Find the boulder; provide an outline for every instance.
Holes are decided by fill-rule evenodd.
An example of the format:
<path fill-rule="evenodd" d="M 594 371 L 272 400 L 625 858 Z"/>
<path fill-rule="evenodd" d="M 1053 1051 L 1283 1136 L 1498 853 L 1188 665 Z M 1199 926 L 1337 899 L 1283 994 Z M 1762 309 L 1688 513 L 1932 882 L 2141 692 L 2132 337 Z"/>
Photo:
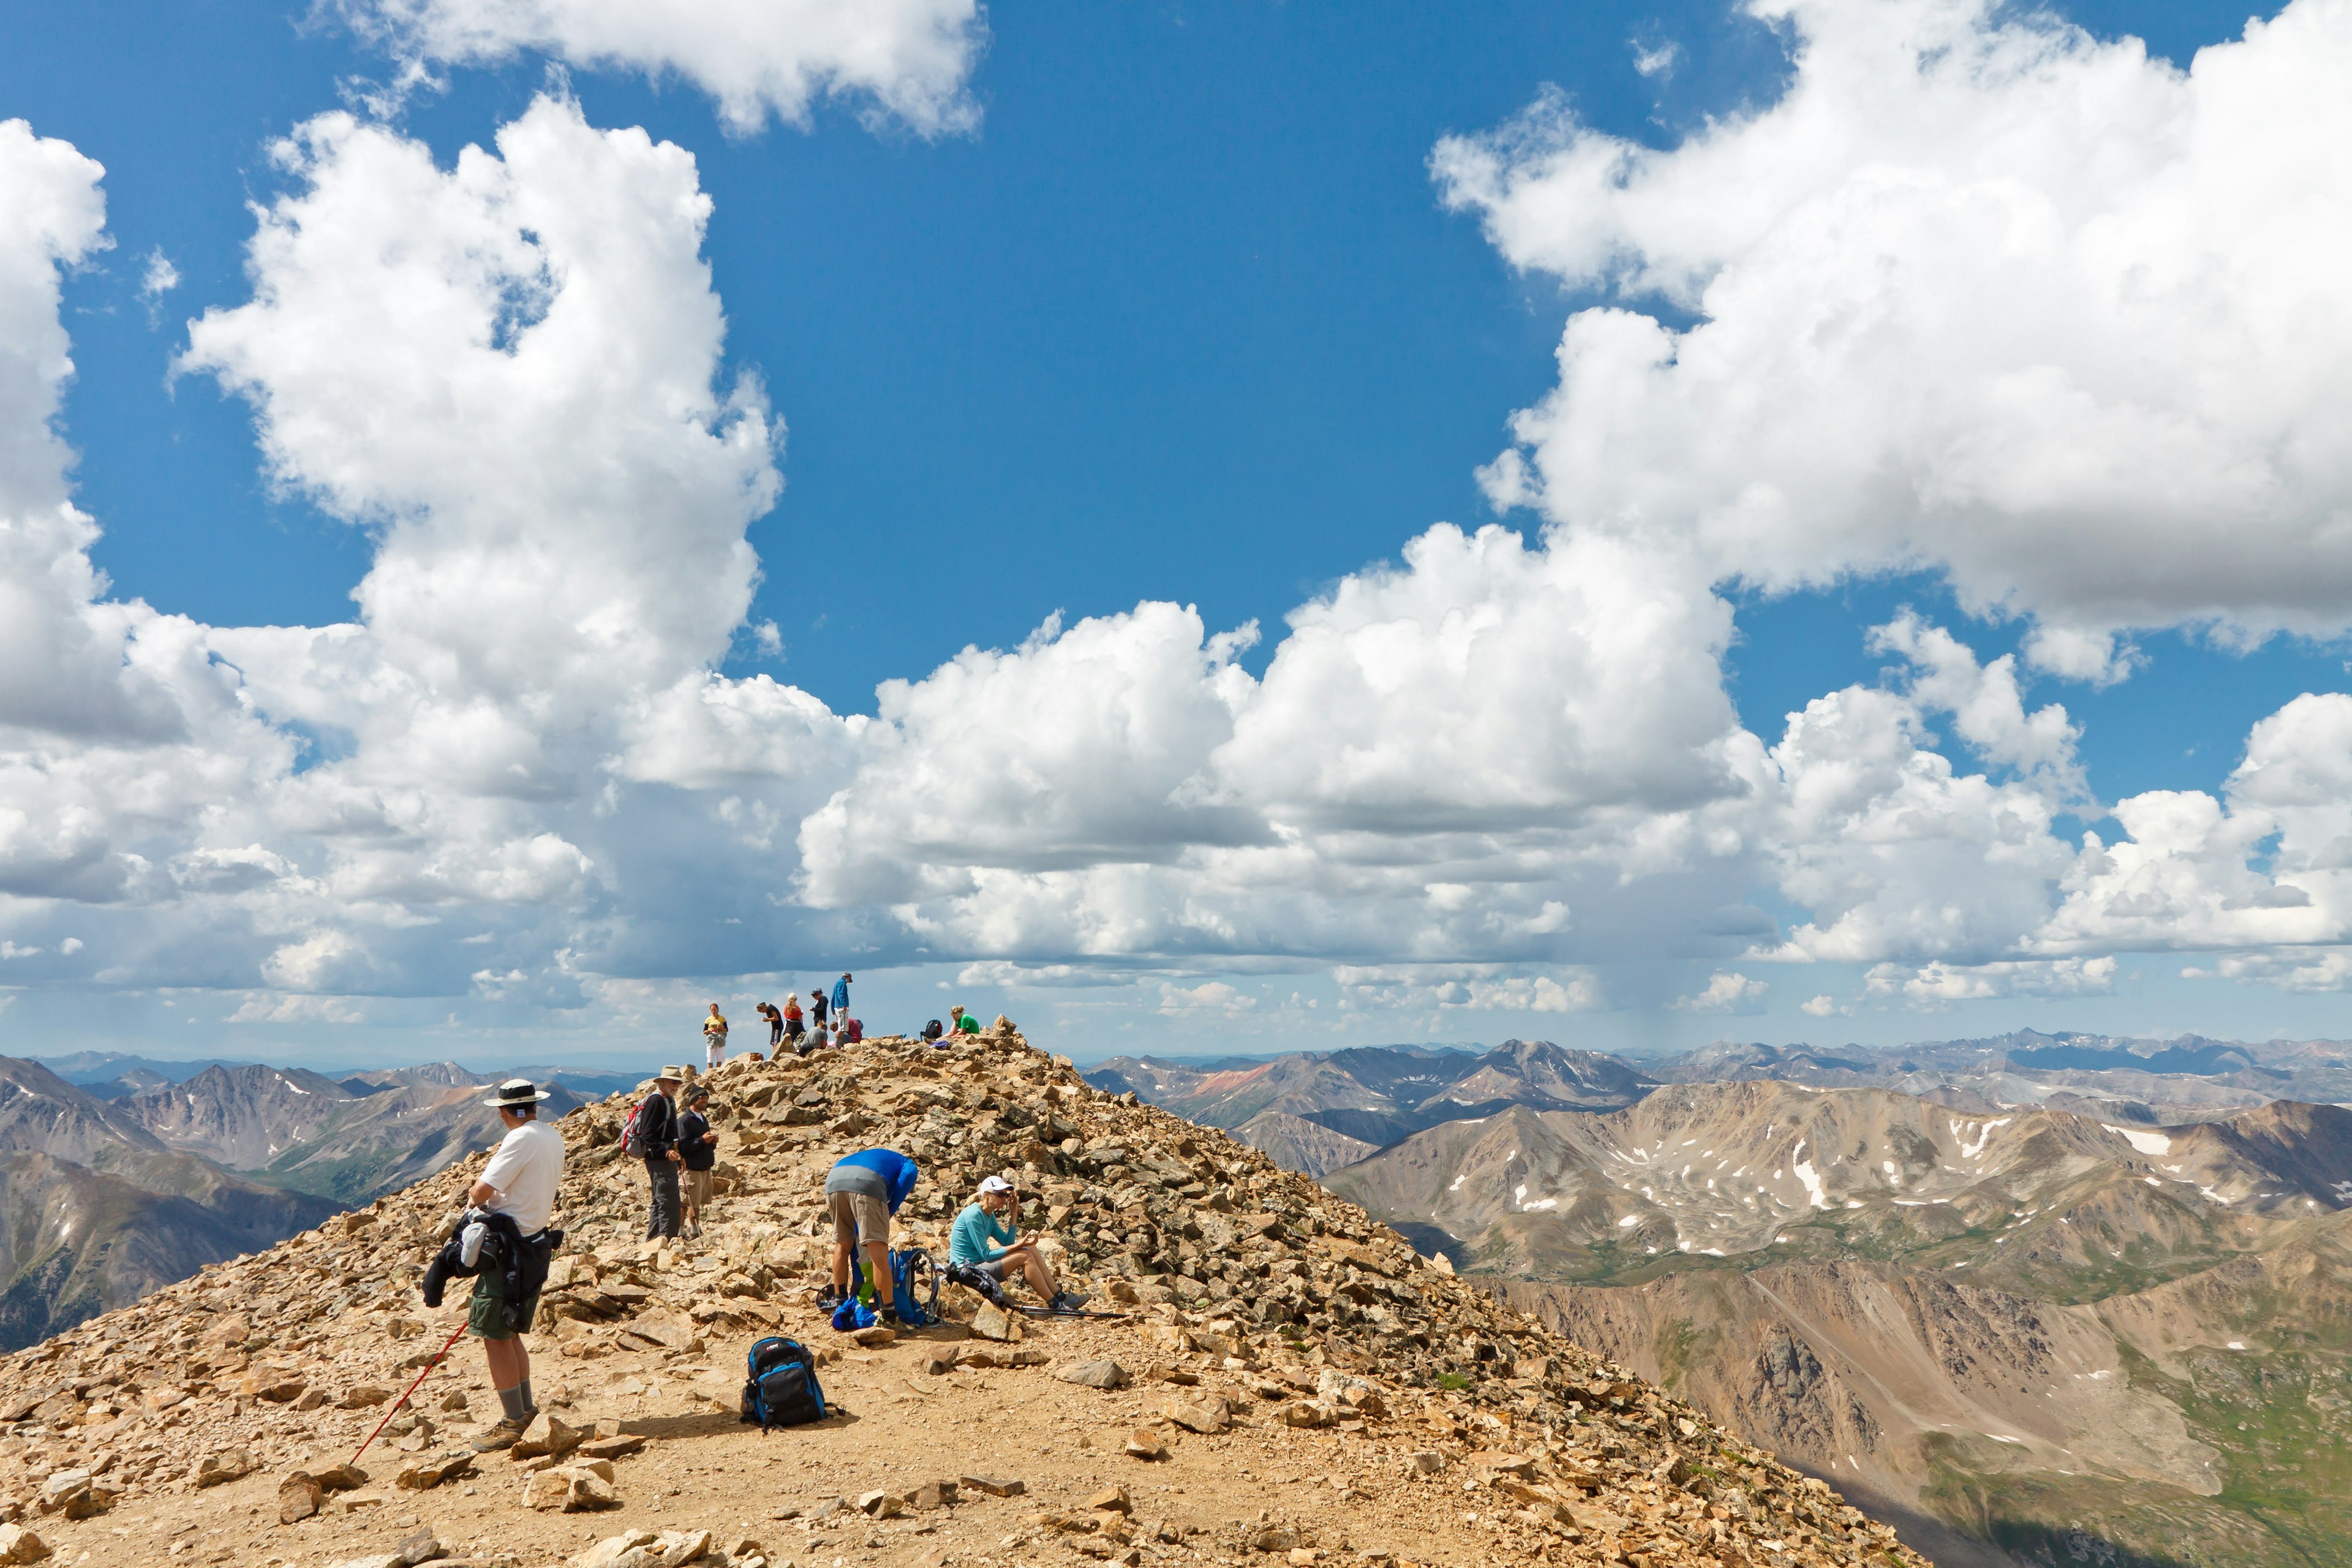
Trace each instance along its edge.
<path fill-rule="evenodd" d="M 1231 1424 L 1231 1407 L 1223 1398 L 1216 1397 L 1198 1405 L 1171 1399 L 1163 1405 L 1162 1411 L 1168 1419 L 1190 1431 L 1204 1435 L 1213 1435 L 1225 1431 Z"/>
<path fill-rule="evenodd" d="M 36 1532 L 13 1523 L 0 1524 L 0 1564 L 28 1564 L 45 1560 L 51 1555 L 51 1550 Z"/>
<path fill-rule="evenodd" d="M 312 1477 L 325 1491 L 331 1493 L 356 1489 L 366 1485 L 369 1479 L 368 1472 L 347 1461 L 330 1468 L 310 1471 Z"/>
<path fill-rule="evenodd" d="M 416 1490 L 428 1489 L 472 1471 L 477 1457 L 471 1447 L 453 1447 L 440 1450 L 414 1461 L 397 1474 L 394 1484 L 403 1489 Z"/>
<path fill-rule="evenodd" d="M 562 1466 L 531 1475 L 524 1489 L 523 1502 L 526 1507 L 543 1511 L 582 1512 L 601 1510 L 622 1507 L 622 1500 L 609 1476 L 601 1475 L 589 1466 Z"/>
<path fill-rule="evenodd" d="M 1137 1428 L 1130 1435 L 1123 1449 L 1129 1457 L 1147 1461 L 1163 1460 L 1169 1457 L 1169 1451 L 1160 1436 L 1149 1428 Z"/>
<path fill-rule="evenodd" d="M 577 1452 L 587 1458 L 611 1460 L 634 1455 L 644 1448 L 646 1439 L 641 1435 L 617 1434 L 593 1437 L 579 1444 Z"/>
<path fill-rule="evenodd" d="M 403 1538 L 395 1549 L 394 1559 L 401 1568 L 415 1568 L 418 1564 L 432 1561 L 442 1556 L 442 1546 L 431 1527 L 421 1527 Z"/>
<path fill-rule="evenodd" d="M 978 1475 L 961 1476 L 960 1484 L 963 1488 L 994 1497 L 1009 1497 L 1025 1495 L 1025 1483 L 1018 1479 L 1000 1478 Z"/>
<path fill-rule="evenodd" d="M 861 1511 L 877 1519 L 887 1519 L 900 1517 L 906 1512 L 905 1500 L 886 1490 L 877 1489 L 861 1495 L 856 1500 L 856 1505 Z"/>
<path fill-rule="evenodd" d="M 236 1447 L 218 1453 L 208 1455 L 199 1461 L 193 1478 L 195 1487 L 202 1489 L 232 1482 L 242 1479 L 258 1468 L 257 1462 L 247 1449 Z"/>
<path fill-rule="evenodd" d="M 1125 1487 L 1114 1486 L 1097 1492 L 1088 1501 L 1089 1508 L 1098 1511 L 1108 1511 L 1125 1515 L 1132 1512 L 1132 1503 Z"/>
<path fill-rule="evenodd" d="M 880 1323 L 855 1330 L 850 1336 L 856 1343 L 865 1348 L 877 1348 L 896 1342 L 897 1334 L 892 1329 Z"/>
<path fill-rule="evenodd" d="M 571 1568 L 615 1568 L 623 1557 L 654 1544 L 657 1538 L 653 1531 L 637 1529 L 600 1541 L 571 1560 Z"/>
<path fill-rule="evenodd" d="M 41 1513 L 60 1515 L 67 1520 L 89 1519 L 110 1508 L 119 1491 L 98 1481 L 89 1470 L 70 1469 L 55 1472 L 44 1482 L 37 1496 L 37 1505 Z"/>
<path fill-rule="evenodd" d="M 1063 1382 L 1106 1391 L 1125 1387 L 1129 1380 L 1126 1371 L 1115 1361 L 1103 1359 L 1069 1363 L 1056 1369 L 1053 1375 Z"/>
<path fill-rule="evenodd" d="M 584 1434 L 543 1411 L 534 1416 L 510 1451 L 517 1459 L 543 1456 L 561 1457 L 582 1444 Z"/>
<path fill-rule="evenodd" d="M 291 1524 L 314 1516 L 320 1510 L 324 1499 L 324 1489 L 314 1477 L 306 1472 L 295 1471 L 282 1479 L 278 1489 L 278 1510 L 279 1521 L 284 1524 Z"/>
<path fill-rule="evenodd" d="M 975 1311 L 970 1324 L 971 1333 L 977 1338 L 1001 1342 L 1018 1341 L 1020 1330 L 1013 1315 L 992 1303 L 983 1301 Z"/>

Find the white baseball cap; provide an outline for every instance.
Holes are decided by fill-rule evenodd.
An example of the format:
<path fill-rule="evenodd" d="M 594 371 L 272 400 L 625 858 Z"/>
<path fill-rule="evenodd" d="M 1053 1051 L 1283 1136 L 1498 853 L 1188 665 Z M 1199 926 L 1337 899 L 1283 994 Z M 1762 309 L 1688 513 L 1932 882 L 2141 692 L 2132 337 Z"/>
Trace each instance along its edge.
<path fill-rule="evenodd" d="M 989 1175 L 980 1183 L 978 1190 L 982 1194 L 1014 1192 L 1013 1184 L 1000 1175 Z"/>

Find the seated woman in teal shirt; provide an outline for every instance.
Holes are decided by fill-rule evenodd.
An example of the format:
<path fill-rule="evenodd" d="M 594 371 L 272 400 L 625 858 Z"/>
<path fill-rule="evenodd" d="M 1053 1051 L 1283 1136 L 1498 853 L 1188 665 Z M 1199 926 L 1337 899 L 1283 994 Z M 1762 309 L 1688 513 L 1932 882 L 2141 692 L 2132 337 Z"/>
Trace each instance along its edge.
<path fill-rule="evenodd" d="M 971 1268 L 1000 1283 L 1017 1271 L 1051 1310 L 1071 1310 L 1082 1304 L 1079 1299 L 1059 1290 L 1034 1237 L 1019 1237 L 1005 1216 L 1017 1211 L 1017 1194 L 1011 1182 L 993 1174 L 981 1182 L 976 1200 L 959 1214 L 950 1232 L 949 1263 Z"/>

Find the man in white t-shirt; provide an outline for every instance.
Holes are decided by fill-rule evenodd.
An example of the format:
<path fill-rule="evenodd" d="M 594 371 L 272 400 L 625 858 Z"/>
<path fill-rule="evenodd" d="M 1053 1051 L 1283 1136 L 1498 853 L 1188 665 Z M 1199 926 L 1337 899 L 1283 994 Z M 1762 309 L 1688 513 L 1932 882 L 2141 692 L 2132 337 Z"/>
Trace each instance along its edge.
<path fill-rule="evenodd" d="M 510 1217 L 522 1236 L 529 1238 L 548 1228 L 562 1174 L 563 1143 L 559 1131 L 537 1121 L 537 1102 L 550 1096 L 525 1079 L 503 1082 L 486 1104 L 497 1109 L 507 1133 L 466 1195 L 468 1205 Z M 468 1329 L 483 1341 L 494 1387 L 502 1405 L 502 1419 L 473 1441 L 476 1449 L 488 1452 L 512 1446 L 535 1413 L 528 1351 L 520 1335 L 505 1328 L 502 1270 L 486 1268 L 478 1275 L 469 1308 Z M 536 1292 L 520 1317 L 526 1325 L 537 1316 Z"/>

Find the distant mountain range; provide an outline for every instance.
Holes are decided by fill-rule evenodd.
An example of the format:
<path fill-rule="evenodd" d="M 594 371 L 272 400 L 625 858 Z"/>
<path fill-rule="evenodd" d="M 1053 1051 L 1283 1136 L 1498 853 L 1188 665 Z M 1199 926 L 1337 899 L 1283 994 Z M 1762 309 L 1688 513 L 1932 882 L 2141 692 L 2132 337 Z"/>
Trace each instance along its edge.
<path fill-rule="evenodd" d="M 1637 1062 L 1516 1042 L 1495 1052 L 1391 1047 L 1244 1061 L 1106 1063 L 1089 1078 L 1231 1128 L 1597 1350 L 1663 1383 L 1910 1528 L 1946 1568 L 2162 1568 L 2189 1563 L 2267 1568 L 2352 1563 L 2352 1046 L 2020 1033 L 1886 1048 L 1721 1044 L 1676 1058 Z M 1566 1104 L 1555 1058 L 1570 1061 L 1580 1106 Z"/>
<path fill-rule="evenodd" d="M 2165 1041 L 2021 1030 L 2005 1036 L 1874 1048 L 1722 1043 L 1647 1067 L 1659 1079 L 1688 1082 L 1770 1079 L 1829 1087 L 1877 1086 L 1937 1100 L 1960 1110 L 1991 1111 L 2023 1105 L 2046 1105 L 2146 1124 L 2206 1120 L 2281 1099 L 2326 1103 L 2352 1102 L 2352 1041 L 2237 1043 L 2189 1035 Z"/>
<path fill-rule="evenodd" d="M 129 1302 L 210 1262 L 259 1249 L 315 1225 L 344 1205 L 327 1198 L 243 1178 L 202 1157 L 173 1150 L 127 1116 L 33 1062 L 0 1057 L 0 1349 L 29 1344 L 80 1320 Z"/>
<path fill-rule="evenodd" d="M 1224 1128 L 1293 1168 L 1317 1174 L 1441 1122 L 1488 1115 L 1514 1105 L 1570 1110 L 1607 1110 L 1632 1104 L 1655 1085 L 1622 1058 L 1514 1040 L 1484 1053 L 1444 1047 L 1391 1046 L 1293 1054 L 1259 1061 L 1181 1062 L 1151 1058 L 1116 1058 L 1086 1070 L 1087 1081 L 1112 1092 L 1129 1092 L 1201 1124 Z"/>
<path fill-rule="evenodd" d="M 307 1070 L 218 1062 L 174 1062 L 108 1053 L 82 1053 L 52 1064 L 0 1057 L 0 1350 L 31 1342 L 219 1260 L 266 1247 L 340 1211 L 410 1184 L 499 1136 L 498 1114 L 482 1104 L 482 1087 L 507 1076 L 527 1076 L 555 1091 L 541 1109 L 552 1118 L 638 1080 L 618 1075 L 534 1068 L 491 1076 L 445 1064 L 359 1073 L 337 1079 Z"/>

